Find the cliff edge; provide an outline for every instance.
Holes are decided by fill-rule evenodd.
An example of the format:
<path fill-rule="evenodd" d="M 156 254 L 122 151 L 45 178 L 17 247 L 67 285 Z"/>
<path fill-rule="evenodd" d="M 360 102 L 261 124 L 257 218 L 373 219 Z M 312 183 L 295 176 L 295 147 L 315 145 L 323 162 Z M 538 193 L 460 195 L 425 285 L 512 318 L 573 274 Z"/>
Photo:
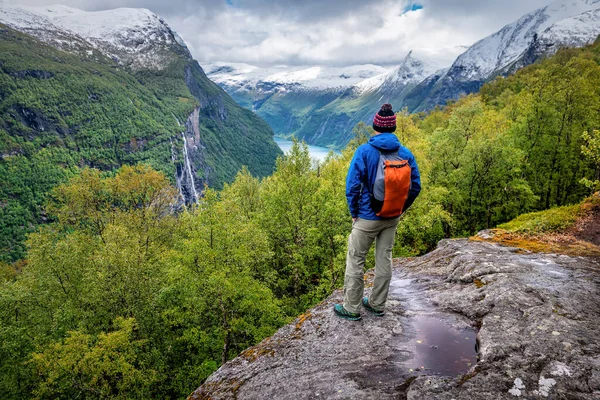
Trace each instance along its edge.
<path fill-rule="evenodd" d="M 364 310 L 362 322 L 351 322 L 337 318 L 332 313 L 333 304 L 342 300 L 340 290 L 322 303 L 256 346 L 245 351 L 215 372 L 189 399 L 438 399 L 442 400 L 538 398 L 559 399 L 600 399 L 600 258 L 537 253 L 479 240 L 460 239 L 442 241 L 436 250 L 420 258 L 396 260 L 387 309 L 385 317 L 376 317 Z M 372 277 L 367 274 L 367 289 Z"/>

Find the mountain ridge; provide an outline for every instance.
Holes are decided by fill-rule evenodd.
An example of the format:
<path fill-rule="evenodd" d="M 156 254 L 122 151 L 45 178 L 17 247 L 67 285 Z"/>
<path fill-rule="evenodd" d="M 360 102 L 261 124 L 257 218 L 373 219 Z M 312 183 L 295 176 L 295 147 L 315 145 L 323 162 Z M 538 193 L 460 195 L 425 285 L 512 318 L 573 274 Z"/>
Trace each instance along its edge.
<path fill-rule="evenodd" d="M 462 95 L 475 92 L 486 82 L 496 77 L 513 73 L 518 69 L 533 63 L 542 57 L 554 54 L 561 47 L 580 47 L 592 43 L 600 34 L 600 0 L 558 0 L 546 6 L 528 13 L 514 22 L 508 24 L 498 31 L 478 41 L 456 59 L 447 72 L 439 78 L 434 87 L 427 93 L 422 103 L 415 107 L 414 111 L 426 111 L 438 105 L 443 105 L 449 100 L 454 100 Z M 582 20 L 577 18 L 588 13 L 595 18 Z"/>
<path fill-rule="evenodd" d="M 44 42 L 66 51 L 76 52 L 82 56 L 92 56 L 95 49 L 118 63 L 136 70 L 143 69 L 163 69 L 168 65 L 171 53 L 191 59 L 191 54 L 183 41 L 176 32 L 169 27 L 164 20 L 147 9 L 127 8 L 88 12 L 71 7 L 60 5 L 41 7 L 31 7 L 2 4 L 0 8 L 0 21 L 13 28 L 36 37 Z M 74 40 L 78 46 L 74 48 L 71 44 Z"/>

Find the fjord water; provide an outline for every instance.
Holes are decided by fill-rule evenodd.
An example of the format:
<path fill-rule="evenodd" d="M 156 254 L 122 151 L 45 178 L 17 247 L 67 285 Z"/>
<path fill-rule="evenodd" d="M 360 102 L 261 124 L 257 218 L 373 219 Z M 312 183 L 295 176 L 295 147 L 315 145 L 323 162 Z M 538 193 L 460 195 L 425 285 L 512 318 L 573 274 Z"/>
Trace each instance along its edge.
<path fill-rule="evenodd" d="M 326 147 L 322 147 L 318 146 L 308 145 L 309 154 L 312 158 L 316 160 L 321 161 L 325 160 L 330 151 L 330 149 Z M 276 143 L 285 154 L 292 148 L 293 143 L 292 141 L 279 138 L 275 137 L 274 139 Z M 336 154 L 341 154 L 341 152 L 337 150 L 333 152 Z"/>

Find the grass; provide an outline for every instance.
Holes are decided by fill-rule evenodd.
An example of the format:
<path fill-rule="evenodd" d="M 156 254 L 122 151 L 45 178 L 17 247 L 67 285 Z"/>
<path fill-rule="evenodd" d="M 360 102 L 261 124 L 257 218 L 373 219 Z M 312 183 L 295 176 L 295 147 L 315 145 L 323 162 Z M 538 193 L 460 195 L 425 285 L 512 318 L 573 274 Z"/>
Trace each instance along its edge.
<path fill-rule="evenodd" d="M 544 211 L 526 214 L 520 216 L 513 220 L 497 227 L 500 229 L 516 233 L 526 233 L 530 234 L 554 232 L 565 230 L 573 226 L 582 215 L 582 205 L 573 205 L 554 208 Z"/>
<path fill-rule="evenodd" d="M 600 212 L 600 193 L 597 193 L 577 205 L 558 207 L 539 212 L 524 214 L 509 222 L 501 225 L 493 231 L 491 239 L 484 239 L 478 236 L 470 239 L 480 241 L 490 241 L 538 253 L 549 253 L 564 254 L 574 256 L 585 256 L 600 257 L 600 246 L 580 239 L 576 237 L 576 231 L 587 223 L 592 218 Z"/>

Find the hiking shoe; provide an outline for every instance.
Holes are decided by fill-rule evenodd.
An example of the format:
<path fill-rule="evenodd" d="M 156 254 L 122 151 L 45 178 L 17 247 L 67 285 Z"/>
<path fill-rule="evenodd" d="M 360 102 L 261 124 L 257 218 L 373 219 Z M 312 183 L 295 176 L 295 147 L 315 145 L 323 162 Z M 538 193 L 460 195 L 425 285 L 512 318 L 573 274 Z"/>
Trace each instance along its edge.
<path fill-rule="evenodd" d="M 349 320 L 353 321 L 357 321 L 361 320 L 361 317 L 359 313 L 352 313 L 348 311 L 344 308 L 342 304 L 335 304 L 334 307 L 334 312 L 338 317 Z"/>
<path fill-rule="evenodd" d="M 364 297 L 362 301 L 362 303 L 364 307 L 375 315 L 380 317 L 384 315 L 384 311 L 375 309 L 369 305 L 368 297 Z"/>

